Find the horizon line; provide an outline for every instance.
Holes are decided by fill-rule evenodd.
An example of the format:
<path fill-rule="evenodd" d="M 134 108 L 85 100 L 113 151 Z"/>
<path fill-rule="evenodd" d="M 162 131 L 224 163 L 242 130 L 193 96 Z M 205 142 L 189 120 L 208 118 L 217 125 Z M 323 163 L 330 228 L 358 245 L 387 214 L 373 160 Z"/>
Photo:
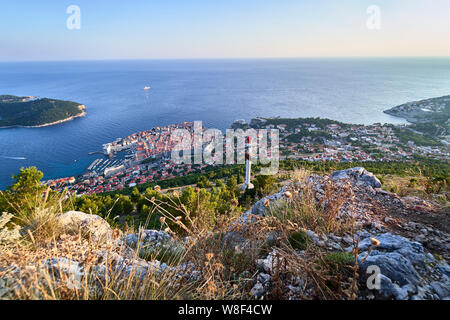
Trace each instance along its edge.
<path fill-rule="evenodd" d="M 294 56 L 272 57 L 201 57 L 179 58 L 104 58 L 82 59 L 78 59 L 44 60 L 45 59 L 37 60 L 0 60 L 0 63 L 27 63 L 50 62 L 91 62 L 114 61 L 188 61 L 211 60 L 284 60 L 307 59 L 450 59 L 450 56 L 391 56 L 385 55 L 387 56 Z"/>

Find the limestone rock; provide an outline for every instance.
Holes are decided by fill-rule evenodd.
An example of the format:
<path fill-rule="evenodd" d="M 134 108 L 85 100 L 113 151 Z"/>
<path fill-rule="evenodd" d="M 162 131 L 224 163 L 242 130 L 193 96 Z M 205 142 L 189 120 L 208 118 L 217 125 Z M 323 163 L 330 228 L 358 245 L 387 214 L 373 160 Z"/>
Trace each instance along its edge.
<path fill-rule="evenodd" d="M 74 261 L 68 259 L 63 257 L 53 258 L 43 261 L 43 267 L 47 269 L 46 272 L 57 281 L 64 283 L 69 289 L 81 289 L 82 279 L 84 275 L 83 269 L 78 262 Z"/>
<path fill-rule="evenodd" d="M 431 254 L 425 252 L 424 248 L 420 243 L 411 241 L 401 236 L 385 233 L 374 237 L 379 240 L 380 244 L 367 256 L 371 246 L 371 242 L 370 238 L 363 239 L 359 244 L 360 253 L 358 258 L 360 265 L 361 274 L 366 274 L 369 267 L 374 266 L 378 267 L 381 274 L 379 274 L 381 286 L 380 290 L 376 292 L 385 298 L 394 298 L 399 300 L 408 299 L 443 299 L 449 297 L 450 279 L 449 275 L 450 268 L 446 262 L 437 262 Z"/>
<path fill-rule="evenodd" d="M 332 173 L 332 179 L 336 181 L 343 180 L 347 180 L 349 179 L 356 183 L 366 184 L 374 188 L 381 188 L 381 183 L 374 174 L 361 167 L 354 167 L 356 168 L 345 169 L 347 170 L 336 171 Z"/>
<path fill-rule="evenodd" d="M 137 233 L 131 234 L 127 234 L 124 239 L 126 244 L 132 248 L 136 248 L 139 240 L 143 246 L 161 247 L 162 245 L 171 241 L 171 236 L 164 231 L 152 230 L 146 230 L 142 229 Z"/>
<path fill-rule="evenodd" d="M 264 287 L 261 283 L 257 282 L 251 290 L 250 292 L 253 297 L 257 299 L 261 298 L 264 295 L 265 291 Z"/>
<path fill-rule="evenodd" d="M 93 241 L 113 241 L 113 232 L 108 222 L 99 216 L 76 211 L 69 211 L 59 216 L 59 220 L 62 224 L 67 234 L 78 234 L 80 231 L 82 235 L 87 237 L 91 237 Z"/>
<path fill-rule="evenodd" d="M 251 210 L 251 214 L 260 216 L 264 216 L 266 214 L 267 210 L 269 210 L 270 206 L 268 207 L 265 206 L 266 201 L 269 200 L 270 205 L 272 205 L 280 200 L 284 199 L 285 197 L 284 195 L 286 191 L 288 186 L 286 185 L 281 188 L 280 192 L 274 194 L 270 196 L 266 197 L 263 198 L 254 204 Z"/>

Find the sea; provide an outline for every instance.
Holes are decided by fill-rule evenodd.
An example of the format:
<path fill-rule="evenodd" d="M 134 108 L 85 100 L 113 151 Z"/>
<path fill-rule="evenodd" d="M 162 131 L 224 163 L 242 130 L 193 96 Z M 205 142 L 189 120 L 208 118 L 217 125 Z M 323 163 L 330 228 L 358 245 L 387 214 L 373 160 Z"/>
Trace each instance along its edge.
<path fill-rule="evenodd" d="M 237 119 L 249 120 L 255 117 L 322 117 L 349 123 L 363 124 L 382 123 L 405 123 L 405 120 L 384 114 L 383 110 L 411 101 L 441 96 L 450 94 L 450 58 L 334 58 L 304 59 L 161 60 L 41 62 L 28 62 L 0 63 L 0 94 L 46 97 L 74 101 L 86 106 L 87 116 L 54 126 L 39 128 L 16 128 L 0 129 L 0 190 L 11 184 L 11 175 L 18 173 L 21 167 L 35 166 L 44 173 L 44 180 L 81 174 L 99 156 L 88 153 L 101 151 L 103 144 L 139 131 L 180 122 L 201 120 L 205 126 L 225 130 Z M 144 90 L 144 86 L 150 86 L 151 90 Z"/>

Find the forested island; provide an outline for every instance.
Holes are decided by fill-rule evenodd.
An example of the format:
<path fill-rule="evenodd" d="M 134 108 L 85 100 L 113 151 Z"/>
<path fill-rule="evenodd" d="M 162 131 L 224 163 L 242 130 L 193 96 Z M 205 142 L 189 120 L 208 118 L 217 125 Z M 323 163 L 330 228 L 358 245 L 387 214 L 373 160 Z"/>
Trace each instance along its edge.
<path fill-rule="evenodd" d="M 38 98 L 30 96 L 21 97 L 10 95 L 0 95 L 0 128 L 11 127 L 41 127 L 53 125 L 68 121 L 78 117 L 82 117 L 86 114 L 84 105 L 76 102 L 59 100 L 46 98 Z"/>

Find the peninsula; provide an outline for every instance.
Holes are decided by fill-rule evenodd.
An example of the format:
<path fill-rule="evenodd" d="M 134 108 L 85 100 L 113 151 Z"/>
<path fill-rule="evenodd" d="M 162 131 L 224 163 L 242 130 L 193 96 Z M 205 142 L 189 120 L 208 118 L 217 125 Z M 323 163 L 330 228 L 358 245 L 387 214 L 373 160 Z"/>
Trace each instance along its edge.
<path fill-rule="evenodd" d="M 450 115 L 450 96 L 445 96 L 441 97 L 433 98 L 406 103 L 384 111 L 387 114 L 405 119 L 412 124 L 406 128 L 409 132 L 409 135 L 414 134 L 422 135 L 425 139 L 430 138 L 439 140 L 442 144 L 450 145 L 450 123 L 449 119 Z M 405 129 L 397 130 L 399 135 L 404 136 Z"/>
<path fill-rule="evenodd" d="M 0 95 L 0 128 L 17 127 L 41 127 L 53 125 L 72 120 L 75 118 L 86 115 L 85 106 L 77 102 L 67 101 L 45 98 L 40 98 L 29 96 L 21 97 L 10 95 Z"/>
<path fill-rule="evenodd" d="M 387 114 L 403 118 L 412 123 L 423 123 L 432 122 L 443 123 L 447 123 L 450 115 L 450 96 L 444 96 L 442 97 L 432 98 L 418 101 L 410 102 L 395 107 L 384 111 Z"/>

